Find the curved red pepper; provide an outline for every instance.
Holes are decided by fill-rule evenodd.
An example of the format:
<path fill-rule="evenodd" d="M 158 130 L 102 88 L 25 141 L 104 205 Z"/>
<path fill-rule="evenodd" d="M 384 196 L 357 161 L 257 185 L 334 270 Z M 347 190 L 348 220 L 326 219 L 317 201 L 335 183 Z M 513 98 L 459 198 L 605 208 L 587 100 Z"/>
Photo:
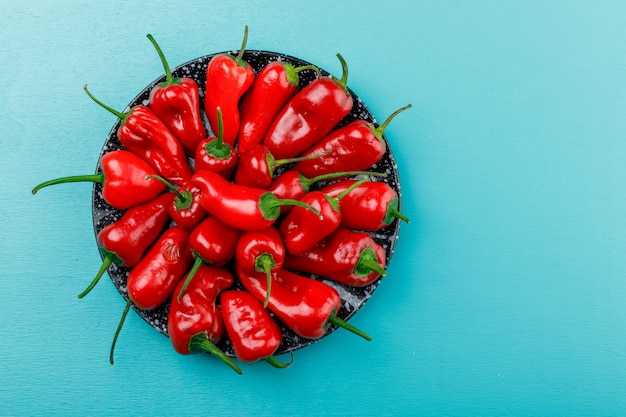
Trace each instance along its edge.
<path fill-rule="evenodd" d="M 171 303 L 168 314 L 168 332 L 172 345 L 177 352 L 184 355 L 206 351 L 217 356 L 238 373 L 242 373 L 239 367 L 219 349 L 215 345 L 224 335 L 224 325 L 220 311 L 216 305 L 216 299 L 221 291 L 233 285 L 234 277 L 226 268 L 204 265 L 197 271 L 196 276 L 180 299 L 176 296 L 172 297 Z M 174 294 L 179 294 L 183 282 L 175 289 Z"/>
<path fill-rule="evenodd" d="M 335 127 L 337 123 L 352 110 L 353 100 L 347 88 L 348 67 L 342 56 L 338 54 L 343 70 L 343 74 L 341 80 L 334 77 L 322 77 L 313 81 L 293 96 L 281 110 L 269 128 L 263 142 L 274 156 L 279 159 L 295 157 L 321 139 Z"/>
<path fill-rule="evenodd" d="M 309 176 L 320 175 L 340 171 L 365 170 L 382 159 L 387 149 L 386 143 L 383 137 L 383 133 L 391 120 L 399 113 L 411 107 L 410 104 L 397 110 L 378 127 L 371 123 L 364 120 L 356 120 L 332 132 L 302 153 L 302 156 L 325 154 L 318 158 L 300 161 L 293 167 L 304 175 Z"/>
<path fill-rule="evenodd" d="M 193 79 L 185 77 L 177 78 L 173 77 L 169 66 L 161 49 L 151 34 L 146 35 L 155 48 L 163 65 L 166 77 L 166 81 L 157 85 L 151 90 L 149 98 L 149 106 L 177 138 L 188 156 L 193 156 L 198 142 L 205 138 L 207 133 L 202 118 L 200 109 L 199 86 Z"/>
<path fill-rule="evenodd" d="M 240 115 L 241 119 L 237 142 L 238 151 L 243 155 L 250 146 L 262 143 L 264 136 L 273 120 L 285 104 L 297 91 L 299 84 L 299 72 L 309 69 L 315 70 L 319 74 L 319 69 L 312 65 L 294 67 L 290 64 L 283 61 L 273 61 L 263 67 L 257 75 L 253 84 L 242 100 L 240 108 Z"/>
<path fill-rule="evenodd" d="M 238 359 L 244 362 L 249 363 L 264 360 L 276 367 L 282 368 L 290 366 L 280 362 L 273 356 L 283 340 L 281 330 L 269 313 L 257 299 L 248 292 L 239 290 L 228 290 L 220 293 L 220 306 L 226 331 L 232 343 L 233 349 Z"/>
<path fill-rule="evenodd" d="M 192 174 L 186 155 L 180 143 L 176 137 L 149 107 L 141 105 L 134 106 L 127 114 L 115 110 L 100 101 L 84 85 L 84 90 L 95 102 L 121 119 L 121 124 L 118 129 L 117 134 L 120 143 L 128 150 L 141 157 L 161 175 L 169 181 L 179 185 L 188 180 Z"/>
<path fill-rule="evenodd" d="M 346 285 L 358 287 L 369 285 L 381 276 L 386 274 L 384 267 L 386 262 L 385 250 L 366 233 L 352 230 L 340 226 L 329 236 L 310 249 L 300 254 L 287 254 L 285 258 L 285 268 L 318 275 Z"/>
<path fill-rule="evenodd" d="M 239 161 L 239 156 L 233 147 L 223 142 L 223 135 L 222 112 L 218 106 L 218 127 L 216 137 L 204 139 L 199 143 L 195 152 L 194 167 L 195 171 L 204 170 L 208 170 L 218 173 L 226 179 L 230 178 L 236 167 Z"/>
<path fill-rule="evenodd" d="M 318 339 L 326 334 L 331 324 L 344 328 L 370 341 L 372 337 L 337 317 L 338 312 L 341 306 L 341 300 L 337 291 L 328 285 L 320 281 L 305 277 L 281 268 L 273 273 L 273 279 L 274 283 L 269 300 L 268 307 L 278 318 L 283 323 L 299 336 L 312 339 Z M 267 293 L 267 282 L 263 273 L 247 274 L 240 270 L 236 264 L 236 273 L 244 286 L 257 300 L 262 301 Z"/>
<path fill-rule="evenodd" d="M 148 202 L 133 207 L 124 212 L 121 218 L 103 228 L 97 235 L 98 248 L 104 256 L 102 265 L 95 277 L 89 285 L 78 297 L 81 298 L 88 294 L 96 284 L 107 269 L 112 263 L 118 266 L 132 267 L 139 262 L 146 250 L 157 238 L 166 224 L 170 219 L 168 209 L 174 197 L 171 193 L 165 193 Z"/>
<path fill-rule="evenodd" d="M 246 231 L 242 233 L 236 247 L 235 257 L 240 269 L 247 273 L 263 272 L 267 278 L 267 285 L 268 291 L 262 306 L 267 307 L 272 283 L 272 273 L 283 266 L 285 255 L 285 247 L 281 235 L 275 227 L 271 226 L 264 229 L 252 231 Z"/>
<path fill-rule="evenodd" d="M 217 266 L 224 265 L 235 257 L 236 247 L 242 231 L 233 228 L 220 221 L 217 217 L 209 215 L 192 231 L 189 240 L 190 249 L 194 257 L 194 263 L 185 280 L 177 296 L 180 297 L 195 274 L 202 264 L 209 264 Z"/>
<path fill-rule="evenodd" d="M 229 226 L 241 230 L 256 230 L 265 228 L 273 224 L 280 215 L 280 207 L 286 205 L 307 206 L 302 202 L 295 200 L 279 200 L 272 193 L 262 189 L 234 184 L 226 180 L 218 174 L 207 170 L 196 172 L 192 178 L 192 183 L 199 187 L 201 191 L 199 202 L 208 213 L 212 214 Z M 308 208 L 315 211 L 312 206 Z"/>
<path fill-rule="evenodd" d="M 409 219 L 399 211 L 399 200 L 397 192 L 388 184 L 381 182 L 371 182 L 362 185 L 341 199 L 340 204 L 340 210 L 343 214 L 342 221 L 343 226 L 354 229 L 370 231 L 375 231 L 387 227 L 397 218 L 409 223 Z M 321 190 L 331 196 L 337 196 L 354 184 L 354 180 L 346 180 L 327 186 Z"/>
<path fill-rule="evenodd" d="M 34 187 L 31 193 L 35 194 L 42 188 L 56 184 L 72 182 L 91 182 L 103 184 L 102 196 L 105 201 L 113 207 L 120 210 L 125 210 L 153 199 L 165 190 L 165 186 L 154 180 L 147 180 L 145 176 L 157 174 L 143 159 L 126 150 L 115 150 L 103 155 L 100 161 L 101 172 L 95 174 L 64 177 L 44 182 Z"/>
<path fill-rule="evenodd" d="M 239 102 L 243 95 L 254 82 L 255 74 L 254 69 L 242 59 L 247 39 L 248 29 L 246 25 L 244 33 L 244 37 L 240 51 L 236 57 L 226 54 L 215 55 L 209 62 L 206 73 L 206 79 L 204 105 L 205 112 L 212 130 L 216 132 L 218 127 L 217 108 L 221 108 L 224 115 L 223 124 L 223 141 L 232 147 L 234 147 L 240 124 Z"/>
<path fill-rule="evenodd" d="M 190 230 L 194 228 L 206 217 L 207 213 L 200 205 L 198 201 L 200 190 L 190 183 L 186 183 L 177 188 L 172 184 L 162 177 L 158 176 L 149 176 L 145 178 L 153 178 L 164 184 L 175 196 L 175 197 L 169 209 L 170 216 L 177 225 L 185 229 Z"/>

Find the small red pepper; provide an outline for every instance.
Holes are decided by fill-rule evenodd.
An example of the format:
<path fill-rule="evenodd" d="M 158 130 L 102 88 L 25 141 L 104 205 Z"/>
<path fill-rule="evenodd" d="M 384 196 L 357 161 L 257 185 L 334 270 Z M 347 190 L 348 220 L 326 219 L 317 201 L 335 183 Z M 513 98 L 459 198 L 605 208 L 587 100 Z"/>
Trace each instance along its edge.
<path fill-rule="evenodd" d="M 100 161 L 101 172 L 95 174 L 64 177 L 44 182 L 33 188 L 32 193 L 34 194 L 42 188 L 56 184 L 72 182 L 91 182 L 103 184 L 102 196 L 105 201 L 113 207 L 120 210 L 125 210 L 153 199 L 165 190 L 165 186 L 154 180 L 146 180 L 146 176 L 156 174 L 154 170 L 142 159 L 136 155 L 126 150 L 115 150 L 103 155 Z"/>
<path fill-rule="evenodd" d="M 347 87 L 348 67 L 342 56 L 337 54 L 342 66 L 343 72 L 341 79 L 333 77 L 322 77 L 313 81 L 293 96 L 281 110 L 269 128 L 263 142 L 276 158 L 282 159 L 295 157 L 321 139 L 333 129 L 352 109 L 353 100 Z"/>
<path fill-rule="evenodd" d="M 272 283 L 272 273 L 283 266 L 285 255 L 285 247 L 281 235 L 275 227 L 271 226 L 264 229 L 252 231 L 246 231 L 242 233 L 236 247 L 235 258 L 241 270 L 247 273 L 263 272 L 266 275 L 268 292 L 262 306 L 267 307 Z"/>
<path fill-rule="evenodd" d="M 242 231 L 233 228 L 220 221 L 217 217 L 209 215 L 192 231 L 189 240 L 190 248 L 194 258 L 194 263 L 185 280 L 177 296 L 180 297 L 200 266 L 204 264 L 219 266 L 226 264 L 235 257 L 237 243 Z"/>
<path fill-rule="evenodd" d="M 200 109 L 199 86 L 193 79 L 185 77 L 174 78 L 163 52 L 151 34 L 146 35 L 157 51 L 165 71 L 166 81 L 157 85 L 151 90 L 149 98 L 149 106 L 177 138 L 188 156 L 193 156 L 198 142 L 205 138 L 207 133 L 202 118 Z"/>
<path fill-rule="evenodd" d="M 319 78 L 320 70 L 311 64 L 297 67 L 283 61 L 273 61 L 263 67 L 257 75 L 253 84 L 242 100 L 240 108 L 241 122 L 237 142 L 238 151 L 242 154 L 252 145 L 261 144 L 270 125 L 278 113 L 286 103 L 296 92 L 299 86 L 299 72 L 310 69 L 316 71 Z"/>
<path fill-rule="evenodd" d="M 390 122 L 397 114 L 411 107 L 410 104 L 397 110 L 378 127 L 371 123 L 364 120 L 357 120 L 337 129 L 303 152 L 302 156 L 325 154 L 318 158 L 300 161 L 293 168 L 308 176 L 319 175 L 340 171 L 363 170 L 367 169 L 382 159 L 387 149 L 383 133 Z"/>
<path fill-rule="evenodd" d="M 275 159 L 272 154 L 266 146 L 259 144 L 249 146 L 248 150 L 241 154 L 240 160 L 235 172 L 234 183 L 237 184 L 260 188 L 266 188 L 272 183 L 274 172 L 278 167 L 304 160 L 299 157 L 295 158 Z M 322 156 L 313 154 L 304 158 L 308 159 L 313 159 Z"/>
<path fill-rule="evenodd" d="M 224 325 L 221 313 L 216 304 L 216 299 L 221 291 L 233 285 L 234 278 L 231 272 L 221 267 L 203 265 L 197 272 L 196 277 L 179 300 L 177 296 L 172 297 L 168 315 L 168 332 L 172 345 L 177 352 L 184 355 L 202 352 L 208 352 L 218 357 L 239 374 L 243 373 L 238 365 L 214 345 L 224 336 Z M 174 294 L 180 293 L 183 282 L 175 289 Z"/>
<path fill-rule="evenodd" d="M 170 206 L 169 211 L 172 220 L 179 226 L 185 229 L 190 230 L 196 227 L 207 215 L 206 211 L 200 205 L 198 201 L 200 192 L 199 188 L 190 183 L 186 183 L 177 188 L 171 183 L 162 177 L 158 176 L 149 176 L 145 178 L 153 178 L 164 184 L 175 196 L 174 200 Z"/>
<path fill-rule="evenodd" d="M 329 236 L 310 249 L 300 254 L 287 254 L 285 258 L 285 268 L 318 275 L 346 285 L 358 287 L 369 285 L 381 276 L 386 275 L 385 267 L 386 257 L 384 248 L 373 240 L 369 234 L 345 228 L 340 226 Z"/>
<path fill-rule="evenodd" d="M 397 218 L 408 223 L 409 219 L 399 211 L 399 200 L 397 192 L 388 184 L 381 182 L 370 182 L 359 187 L 340 200 L 340 209 L 343 215 L 342 220 L 342 225 L 348 228 L 370 231 L 374 231 L 379 230 L 388 226 Z M 331 196 L 336 196 L 342 193 L 354 183 L 354 180 L 346 180 L 327 186 L 321 190 Z"/>
<path fill-rule="evenodd" d="M 254 68 L 243 60 L 243 56 L 248 36 L 248 29 L 246 25 L 241 49 L 236 57 L 224 53 L 216 55 L 211 59 L 207 67 L 204 106 L 205 112 L 212 130 L 216 132 L 218 127 L 217 112 L 218 107 L 222 109 L 224 115 L 223 126 L 223 141 L 232 147 L 234 147 L 240 124 L 239 101 L 253 83 L 255 78 Z"/>
<path fill-rule="evenodd" d="M 286 205 L 304 206 L 319 214 L 315 209 L 297 200 L 278 199 L 272 193 L 262 189 L 234 184 L 226 180 L 218 174 L 207 170 L 196 172 L 192 178 L 192 183 L 199 187 L 201 191 L 199 202 L 208 213 L 212 214 L 229 226 L 241 230 L 256 230 L 265 228 L 273 224 L 278 218 L 280 214 L 280 207 Z"/>
<path fill-rule="evenodd" d="M 141 105 L 134 106 L 128 113 L 119 112 L 108 106 L 92 95 L 85 84 L 84 90 L 92 100 L 122 120 L 117 132 L 118 139 L 124 147 L 142 158 L 162 176 L 168 180 L 178 185 L 188 181 L 192 174 L 186 155 L 180 143 L 176 137 L 149 107 Z"/>
<path fill-rule="evenodd" d="M 284 368 L 290 366 L 279 361 L 273 356 L 282 342 L 282 332 L 269 313 L 257 299 L 248 292 L 240 290 L 228 290 L 220 293 L 220 306 L 226 331 L 231 341 L 235 354 L 240 361 L 248 363 L 264 360 L 273 366 L 279 368 Z"/>
<path fill-rule="evenodd" d="M 322 217 L 315 216 L 311 211 L 296 207 L 280 222 L 279 230 L 285 241 L 285 245 L 288 252 L 292 254 L 303 253 L 311 248 L 320 241 L 329 235 L 339 227 L 342 219 L 342 214 L 339 201 L 347 194 L 349 194 L 352 190 L 368 180 L 364 179 L 355 182 L 348 188 L 338 195 L 332 197 L 320 191 L 314 191 L 310 192 L 303 197 L 301 201 L 310 205 L 318 210 L 322 215 Z"/>
<path fill-rule="evenodd" d="M 216 137 L 204 139 L 199 143 L 195 152 L 194 167 L 195 171 L 207 170 L 219 173 L 223 177 L 227 179 L 231 177 L 239 161 L 239 156 L 233 147 L 223 142 L 223 135 L 222 112 L 218 106 L 218 127 Z"/>
<path fill-rule="evenodd" d="M 78 297 L 82 298 L 90 292 L 110 265 L 131 267 L 138 263 L 147 249 L 158 237 L 166 224 L 170 219 L 168 209 L 174 197 L 171 193 L 164 193 L 150 201 L 133 207 L 124 212 L 121 218 L 103 228 L 97 235 L 97 245 L 103 256 L 103 262 L 97 274 L 90 284 Z"/>
<path fill-rule="evenodd" d="M 278 319 L 299 336 L 311 339 L 318 339 L 326 334 L 331 324 L 344 328 L 370 341 L 372 337 L 336 316 L 341 306 L 341 300 L 337 291 L 323 282 L 308 278 L 282 268 L 273 273 L 273 279 L 274 283 L 268 305 L 269 309 L 276 315 Z M 263 273 L 248 274 L 236 268 L 236 273 L 244 286 L 257 300 L 262 301 L 267 293 L 267 282 Z"/>

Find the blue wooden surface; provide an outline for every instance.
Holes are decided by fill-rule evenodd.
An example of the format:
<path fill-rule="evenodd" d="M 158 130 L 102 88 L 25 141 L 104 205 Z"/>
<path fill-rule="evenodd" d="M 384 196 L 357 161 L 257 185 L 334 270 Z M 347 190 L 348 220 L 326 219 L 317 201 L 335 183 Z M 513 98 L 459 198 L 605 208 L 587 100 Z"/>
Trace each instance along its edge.
<path fill-rule="evenodd" d="M 106 2 L 25 0 L 4 5 L 0 20 L 0 55 L 3 82 L 0 88 L 0 321 L 0 416 L 149 415 L 430 415 L 434 416 L 623 415 L 626 405 L 626 46 L 625 3 L 608 1 L 349 2 L 199 1 L 192 6 L 157 0 L 148 3 L 111 0 Z M 211 52 L 238 48 L 245 23 L 250 26 L 249 48 L 284 52 L 338 71 L 335 54 L 340 51 L 350 64 L 350 85 L 380 120 L 405 103 L 414 104 L 386 130 L 402 175 L 404 210 L 412 222 L 402 227 L 395 257 L 374 297 L 351 321 L 375 336 L 370 344 L 342 331 L 298 352 L 293 368 L 279 371 L 261 363 L 245 367 L 241 377 L 206 355 L 186 357 L 175 354 L 167 339 L 131 314 L 118 343 L 115 366 L 109 365 L 107 349 L 125 303 L 107 278 L 83 301 L 75 297 L 93 277 L 100 263 L 91 222 L 90 184 L 59 186 L 32 196 L 29 190 L 40 181 L 60 176 L 93 172 L 104 139 L 116 119 L 93 104 L 81 89 L 86 83 L 111 105 L 120 108 L 163 71 L 145 34 L 153 33 L 173 66 Z"/>

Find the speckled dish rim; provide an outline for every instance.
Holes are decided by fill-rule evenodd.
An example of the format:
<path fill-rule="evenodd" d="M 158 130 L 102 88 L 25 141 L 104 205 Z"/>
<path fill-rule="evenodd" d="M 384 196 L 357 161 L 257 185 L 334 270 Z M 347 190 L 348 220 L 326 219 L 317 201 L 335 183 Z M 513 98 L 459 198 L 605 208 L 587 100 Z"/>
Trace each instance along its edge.
<path fill-rule="evenodd" d="M 313 275 L 309 276 L 322 281 L 336 289 L 341 296 L 342 305 L 337 317 L 348 321 L 371 297 L 383 278 L 378 279 L 370 285 L 363 287 L 350 287 Z M 193 79 L 199 84 L 201 105 L 203 100 L 206 68 L 211 58 L 220 53 L 236 55 L 239 51 L 223 51 L 203 56 L 187 62 L 172 69 L 173 77 L 188 77 Z M 92 195 L 92 205 L 94 232 L 97 240 L 97 234 L 107 225 L 119 219 L 123 212 L 108 205 L 102 198 L 102 185 L 94 184 Z M 398 192 L 400 206 L 402 198 L 398 169 L 390 146 L 385 135 L 383 135 L 387 148 L 386 153 L 381 161 L 371 167 L 368 171 L 388 173 L 386 178 L 370 177 L 371 181 L 385 181 Z M 260 50 L 249 50 L 244 53 L 243 57 L 258 73 L 262 67 L 272 61 L 279 60 L 287 62 L 295 66 L 311 65 L 311 63 L 286 54 Z M 375 232 L 368 232 L 374 240 L 383 246 L 386 252 L 386 264 L 388 268 L 395 250 L 400 228 L 400 221 L 396 219 L 388 228 Z M 133 307 L 136 313 L 161 334 L 167 336 L 167 316 L 169 309 L 169 301 L 157 309 L 149 311 Z M 296 335 L 277 320 L 283 332 L 283 341 L 275 355 L 291 352 L 314 343 L 319 339 L 307 339 Z M 364 119 L 377 125 L 377 121 L 357 95 L 349 89 L 354 101 L 353 109 L 336 127 L 335 129 L 357 119 Z M 130 269 L 112 264 L 107 271 L 112 281 L 125 301 L 129 300 L 125 284 Z M 101 172 L 100 161 L 103 155 L 114 150 L 123 148 L 117 138 L 117 131 L 121 123 L 118 119 L 107 136 L 98 160 L 96 172 Z M 128 105 L 124 112 L 139 104 L 147 105 L 150 92 L 157 84 L 165 81 L 165 74 L 155 80 L 142 90 Z M 229 338 L 225 335 L 218 345 L 228 356 L 235 357 Z M 315 77 L 314 71 L 303 71 L 300 75 L 300 89 L 312 81 Z M 207 131 L 211 132 L 206 115 L 203 115 Z M 330 183 L 324 182 L 311 187 L 316 189 Z M 337 329 L 332 325 L 323 338 Z M 330 76 L 328 72 L 320 68 L 322 76 Z M 242 288 L 237 281 L 236 286 Z"/>

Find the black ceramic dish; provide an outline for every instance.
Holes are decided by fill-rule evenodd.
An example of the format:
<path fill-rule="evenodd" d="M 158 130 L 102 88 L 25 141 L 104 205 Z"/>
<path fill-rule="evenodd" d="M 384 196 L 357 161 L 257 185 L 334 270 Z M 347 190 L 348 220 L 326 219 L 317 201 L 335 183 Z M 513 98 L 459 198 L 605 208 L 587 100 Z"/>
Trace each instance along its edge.
<path fill-rule="evenodd" d="M 380 279 L 365 287 L 359 288 L 345 286 L 314 276 L 332 286 L 338 291 L 342 299 L 342 306 L 338 314 L 339 319 L 347 320 L 353 316 L 372 295 L 379 284 Z M 122 212 L 111 207 L 102 198 L 102 186 L 95 183 L 93 191 L 93 222 L 96 235 L 106 226 L 121 217 Z M 206 68 L 214 53 L 188 62 L 172 70 L 173 77 L 186 77 L 194 79 L 200 87 L 200 99 L 203 100 Z M 309 65 L 309 63 L 295 57 L 273 52 L 249 50 L 244 53 L 243 58 L 258 72 L 271 61 L 281 60 L 296 66 Z M 381 161 L 370 168 L 372 172 L 386 172 L 387 178 L 371 177 L 371 180 L 388 182 L 400 195 L 400 185 L 396 163 L 388 143 L 387 152 Z M 391 260 L 397 241 L 400 225 L 397 219 L 392 225 L 385 229 L 371 234 L 374 239 L 385 248 L 387 265 Z M 167 317 L 169 302 L 152 311 L 136 309 L 137 313 L 150 325 L 161 333 L 167 336 Z M 280 324 L 283 331 L 283 342 L 276 354 L 286 353 L 314 343 L 315 340 L 301 338 Z M 362 119 L 376 123 L 373 116 L 359 98 L 350 90 L 354 103 L 352 111 L 336 127 L 342 126 L 353 120 Z M 123 298 L 127 301 L 126 281 L 129 269 L 113 265 L 108 268 L 109 275 Z M 119 120 L 112 128 L 105 141 L 100 157 L 106 153 L 122 148 L 116 136 L 120 124 Z M 140 104 L 147 105 L 151 89 L 159 83 L 165 81 L 165 75 L 150 84 L 130 102 L 127 109 Z M 311 82 L 316 75 L 311 71 L 300 72 L 301 88 Z M 234 356 L 230 341 L 226 337 L 217 345 L 230 356 Z M 328 72 L 320 69 L 323 76 L 329 76 Z M 205 117 L 205 124 L 210 133 L 210 129 Z M 231 54 L 236 55 L 238 51 L 230 51 Z M 97 172 L 101 168 L 98 163 Z M 320 187 L 328 183 L 321 183 Z M 331 327 L 329 333 L 335 328 Z"/>

